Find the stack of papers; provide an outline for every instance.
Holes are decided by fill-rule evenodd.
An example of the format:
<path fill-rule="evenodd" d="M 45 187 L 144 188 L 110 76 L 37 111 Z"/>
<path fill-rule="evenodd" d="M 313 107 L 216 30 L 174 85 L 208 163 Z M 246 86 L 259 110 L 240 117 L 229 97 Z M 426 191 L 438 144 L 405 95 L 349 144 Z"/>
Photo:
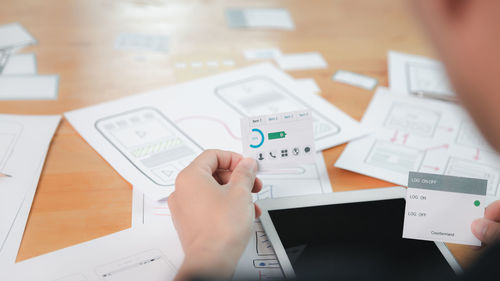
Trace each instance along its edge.
<path fill-rule="evenodd" d="M 0 171 L 11 176 L 9 177 L 0 177 L 0 268 L 13 264 L 16 258 L 37 186 L 40 175 L 51 140 L 60 120 L 60 116 L 32 116 L 10 115 L 0 115 Z M 1 268 L 0 272 L 5 271 Z"/>
<path fill-rule="evenodd" d="M 17 51 L 26 46 L 36 43 L 34 37 L 21 25 L 17 23 L 13 23 L 0 26 L 0 100 L 28 100 L 57 99 L 59 75 L 37 75 L 37 71 L 36 58 L 34 54 L 15 54 Z"/>

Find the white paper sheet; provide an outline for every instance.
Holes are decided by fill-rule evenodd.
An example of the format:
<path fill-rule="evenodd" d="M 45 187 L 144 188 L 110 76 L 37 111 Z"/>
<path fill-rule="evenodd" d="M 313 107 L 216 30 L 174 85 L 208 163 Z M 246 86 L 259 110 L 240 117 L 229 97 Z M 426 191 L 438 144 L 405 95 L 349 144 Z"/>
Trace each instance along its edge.
<path fill-rule="evenodd" d="M 35 39 L 21 24 L 17 23 L 9 23 L 11 24 L 0 25 L 0 49 L 4 49 L 18 47 L 32 44 L 37 43 Z"/>
<path fill-rule="evenodd" d="M 420 91 L 446 95 L 447 96 L 453 96 L 454 94 L 448 81 L 447 75 L 443 66 L 440 62 L 429 58 L 392 51 L 388 51 L 388 57 L 389 87 L 393 92 L 403 94 L 409 94 Z"/>
<path fill-rule="evenodd" d="M 362 124 L 374 129 L 375 133 L 369 136 L 350 142 L 338 160 L 335 166 L 391 182 L 406 187 L 409 171 L 414 171 L 439 174 L 486 179 L 488 180 L 487 194 L 499 196 L 500 174 L 500 161 L 498 156 L 481 136 L 464 110 L 455 104 L 393 93 L 385 88 L 378 88 L 362 120 Z"/>
<path fill-rule="evenodd" d="M 226 10 L 226 19 L 229 26 L 233 28 L 259 28 L 285 30 L 294 30 L 294 23 L 287 9 L 278 9 L 258 8 L 236 9 L 232 8 Z"/>
<path fill-rule="evenodd" d="M 59 75 L 0 75 L 0 100 L 34 100 L 57 99 L 58 91 Z"/>
<path fill-rule="evenodd" d="M 295 175 L 258 175 L 263 182 L 263 188 L 261 192 L 254 195 L 254 201 L 263 199 L 314 194 L 330 193 L 332 190 L 327 171 L 322 154 L 318 153 L 316 156 L 316 165 L 307 165 L 303 167 L 303 172 Z M 237 266 L 233 280 L 251 280 L 260 276 L 268 278 L 263 280 L 280 279 L 282 276 L 280 265 L 276 265 L 276 257 L 273 249 L 269 242 L 265 239 L 266 235 L 258 219 L 254 226 L 254 231 L 248 244 Z M 133 198 L 132 219 L 132 226 L 137 227 L 144 225 L 160 225 L 167 224 L 170 220 L 170 212 L 166 200 L 156 201 L 149 200 L 140 189 L 134 188 Z"/>
<path fill-rule="evenodd" d="M 11 55 L 8 60 L 1 74 L 4 75 L 32 75 L 36 74 L 37 70 L 36 58 L 34 53 L 28 53 L 24 54 Z"/>
<path fill-rule="evenodd" d="M 177 173 L 202 151 L 209 148 L 230 150 L 241 153 L 240 118 L 244 116 L 308 109 L 313 110 L 316 149 L 322 150 L 361 136 L 365 133 L 360 124 L 315 94 L 296 91 L 295 81 L 289 76 L 268 64 L 261 64 L 207 78 L 122 99 L 66 113 L 66 116 L 75 129 L 132 185 L 145 191 L 146 195 L 154 199 L 163 199 L 171 193 Z"/>
<path fill-rule="evenodd" d="M 316 52 L 311 52 L 307 53 L 302 53 L 288 54 L 277 57 L 276 61 L 281 69 L 289 71 L 296 70 L 321 69 L 327 68 L 328 64 L 327 63 L 320 53 Z"/>
<path fill-rule="evenodd" d="M 0 178 L 0 269 L 15 261 L 24 230 L 45 158 L 51 140 L 60 120 L 60 116 L 32 116 L 10 115 L 0 115 L 0 171 L 13 176 L 8 178 Z"/>
<path fill-rule="evenodd" d="M 250 49 L 244 50 L 244 54 L 246 59 L 251 60 L 272 59 L 276 58 L 282 55 L 281 50 L 278 48 L 267 48 L 265 49 Z"/>
<path fill-rule="evenodd" d="M 0 279 L 12 281 L 38 280 L 43 281 L 133 281 L 141 280 L 156 281 L 168 281 L 173 279 L 183 261 L 183 252 L 172 222 L 160 225 L 143 226 L 130 229 L 44 255 L 18 263 L 5 270 L 0 271 Z"/>

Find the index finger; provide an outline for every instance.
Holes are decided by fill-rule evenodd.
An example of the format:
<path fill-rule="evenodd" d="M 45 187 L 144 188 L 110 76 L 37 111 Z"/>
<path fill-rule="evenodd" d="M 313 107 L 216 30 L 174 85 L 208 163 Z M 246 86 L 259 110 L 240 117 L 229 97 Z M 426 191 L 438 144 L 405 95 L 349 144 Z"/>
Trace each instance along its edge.
<path fill-rule="evenodd" d="M 233 171 L 234 169 L 243 157 L 239 154 L 234 152 L 228 151 L 218 150 L 212 149 L 205 151 L 196 158 L 190 165 L 192 167 L 196 167 L 207 173 L 211 175 L 219 169 Z"/>

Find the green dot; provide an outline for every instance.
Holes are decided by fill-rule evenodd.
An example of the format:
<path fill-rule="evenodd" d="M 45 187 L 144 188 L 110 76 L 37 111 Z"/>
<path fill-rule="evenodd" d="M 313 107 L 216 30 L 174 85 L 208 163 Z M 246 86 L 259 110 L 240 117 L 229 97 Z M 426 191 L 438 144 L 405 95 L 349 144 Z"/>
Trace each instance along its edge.
<path fill-rule="evenodd" d="M 474 203 L 474 204 L 476 207 L 480 206 L 480 201 L 479 200 L 475 200 Z"/>

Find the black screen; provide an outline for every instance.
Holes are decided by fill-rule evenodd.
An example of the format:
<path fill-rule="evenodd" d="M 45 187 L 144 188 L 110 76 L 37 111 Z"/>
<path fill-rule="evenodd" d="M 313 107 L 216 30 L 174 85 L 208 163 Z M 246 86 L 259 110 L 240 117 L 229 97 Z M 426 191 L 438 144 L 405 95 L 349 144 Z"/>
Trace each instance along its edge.
<path fill-rule="evenodd" d="M 385 200 L 298 208 L 269 211 L 270 216 L 288 256 L 296 275 L 299 279 L 362 280 L 446 280 L 453 279 L 456 275 L 439 250 L 433 242 L 406 239 L 402 238 L 405 203 L 404 199 Z"/>

